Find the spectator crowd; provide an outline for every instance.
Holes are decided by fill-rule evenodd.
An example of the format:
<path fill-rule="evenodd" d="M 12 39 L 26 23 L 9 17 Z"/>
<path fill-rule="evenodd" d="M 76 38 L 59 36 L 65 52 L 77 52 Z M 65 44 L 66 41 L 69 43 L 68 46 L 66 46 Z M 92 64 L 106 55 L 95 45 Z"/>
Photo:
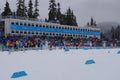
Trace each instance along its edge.
<path fill-rule="evenodd" d="M 66 48 L 74 48 L 89 47 L 119 47 L 120 45 L 119 40 L 105 40 L 94 38 L 77 38 L 67 37 L 67 38 L 60 36 L 62 37 L 51 37 L 43 36 L 39 37 L 33 36 L 29 37 L 25 36 L 9 36 L 7 37 L 1 37 L 0 40 L 0 46 L 1 50 L 12 49 L 16 50 L 25 49 L 31 49 L 29 48 L 36 49 L 50 49 L 61 48 L 59 49 Z"/>

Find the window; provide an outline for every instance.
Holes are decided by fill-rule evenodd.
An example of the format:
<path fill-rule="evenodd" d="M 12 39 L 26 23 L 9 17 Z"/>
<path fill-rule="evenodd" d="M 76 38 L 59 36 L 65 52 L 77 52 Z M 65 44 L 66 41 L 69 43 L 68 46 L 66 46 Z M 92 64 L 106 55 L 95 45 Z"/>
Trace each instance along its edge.
<path fill-rule="evenodd" d="M 26 30 L 24 33 L 25 34 L 27 34 Z"/>
<path fill-rule="evenodd" d="M 28 26 L 31 26 L 29 23 Z"/>
<path fill-rule="evenodd" d="M 14 24 L 14 22 L 10 23 L 13 24 Z"/>
<path fill-rule="evenodd" d="M 19 33 L 19 31 L 16 31 L 16 33 Z"/>
<path fill-rule="evenodd" d="M 24 22 L 24 26 L 27 26 L 26 22 L 25 24 Z"/>
<path fill-rule="evenodd" d="M 34 24 L 31 25 L 34 26 Z"/>
<path fill-rule="evenodd" d="M 18 22 L 16 22 L 16 25 L 18 25 Z"/>
<path fill-rule="evenodd" d="M 46 28 L 48 28 L 48 25 L 46 25 Z"/>
<path fill-rule="evenodd" d="M 11 32 L 14 33 L 14 31 Z"/>
<path fill-rule="evenodd" d="M 43 29 L 45 26 L 46 25 L 43 25 Z"/>
<path fill-rule="evenodd" d="M 48 35 L 48 33 L 45 34 Z"/>
<path fill-rule="evenodd" d="M 20 25 L 23 25 L 23 23 L 20 23 Z"/>
<path fill-rule="evenodd" d="M 42 34 L 45 35 L 45 33 Z"/>
<path fill-rule="evenodd" d="M 61 29 L 61 27 L 58 28 Z"/>
<path fill-rule="evenodd" d="M 36 27 L 38 27 L 38 24 L 36 24 Z"/>
<path fill-rule="evenodd" d="M 42 27 L 42 25 L 39 25 L 39 27 Z"/>
<path fill-rule="evenodd" d="M 31 33 L 34 34 L 34 32 Z"/>
<path fill-rule="evenodd" d="M 38 34 L 38 32 L 35 33 Z"/>
<path fill-rule="evenodd" d="M 31 34 L 31 32 L 28 32 L 28 34 Z"/>
<path fill-rule="evenodd" d="M 23 31 L 20 31 L 20 33 L 23 33 Z"/>

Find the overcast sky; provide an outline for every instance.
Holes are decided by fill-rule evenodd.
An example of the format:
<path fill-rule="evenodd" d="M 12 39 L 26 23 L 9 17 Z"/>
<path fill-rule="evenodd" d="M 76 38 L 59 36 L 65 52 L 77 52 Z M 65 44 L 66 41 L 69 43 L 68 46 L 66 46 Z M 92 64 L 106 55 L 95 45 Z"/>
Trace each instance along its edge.
<path fill-rule="evenodd" d="M 65 13 L 66 9 L 69 7 L 73 10 L 75 15 L 76 15 L 78 24 L 80 25 L 78 26 L 83 26 L 89 21 L 90 21 L 91 16 L 98 22 L 96 23 L 105 22 L 109 22 L 107 21 L 114 22 L 119 22 L 120 24 L 120 0 L 56 0 L 56 2 L 60 2 L 61 6 L 61 9 L 62 13 Z M 43 18 L 41 19 L 47 18 L 48 14 L 48 12 L 49 0 L 38 0 L 39 2 L 40 17 Z M 16 9 L 16 1 L 18 0 L 7 0 L 10 4 L 11 9 L 12 7 L 12 11 L 15 11 Z M 4 8 L 6 0 L 0 0 L 0 6 L 1 10 Z M 27 4 L 29 0 L 26 0 L 26 4 Z M 33 1 L 34 3 L 34 0 Z"/>

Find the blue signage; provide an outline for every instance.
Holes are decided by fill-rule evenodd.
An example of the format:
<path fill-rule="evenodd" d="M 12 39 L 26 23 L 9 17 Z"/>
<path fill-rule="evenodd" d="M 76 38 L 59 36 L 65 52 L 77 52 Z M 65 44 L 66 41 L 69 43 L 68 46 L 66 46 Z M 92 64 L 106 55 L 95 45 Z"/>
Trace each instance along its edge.
<path fill-rule="evenodd" d="M 58 33 L 69 34 L 82 35 L 89 35 L 100 36 L 100 32 L 91 32 L 87 31 L 73 30 L 67 30 L 63 29 L 49 28 L 38 27 L 32 26 L 27 26 L 15 25 L 11 24 L 10 29 L 13 30 L 19 30 L 24 31 L 22 30 L 26 31 L 30 31 L 43 32 L 49 32 Z"/>

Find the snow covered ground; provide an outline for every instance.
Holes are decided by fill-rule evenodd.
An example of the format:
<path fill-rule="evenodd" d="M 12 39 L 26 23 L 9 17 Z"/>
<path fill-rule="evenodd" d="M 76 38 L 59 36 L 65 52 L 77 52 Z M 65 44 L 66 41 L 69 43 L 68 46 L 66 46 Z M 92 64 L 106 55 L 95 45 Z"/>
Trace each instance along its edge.
<path fill-rule="evenodd" d="M 68 51 L 70 52 L 66 52 L 63 50 L 56 49 L 58 50 L 51 50 L 53 51 L 45 50 L 33 50 L 27 51 L 11 52 L 11 54 L 10 54 L 7 52 L 0 52 L 0 80 L 120 80 L 120 54 L 117 54 L 117 53 L 120 49 L 93 49 L 85 50 L 81 49 L 75 50 L 75 49 Z M 18 72 L 19 71 L 25 71 L 28 75 L 24 77 L 16 78 L 15 79 L 11 78 L 11 77 L 14 72 Z M 85 65 L 86 60 L 89 60 L 92 59 L 95 61 L 95 64 Z"/>

